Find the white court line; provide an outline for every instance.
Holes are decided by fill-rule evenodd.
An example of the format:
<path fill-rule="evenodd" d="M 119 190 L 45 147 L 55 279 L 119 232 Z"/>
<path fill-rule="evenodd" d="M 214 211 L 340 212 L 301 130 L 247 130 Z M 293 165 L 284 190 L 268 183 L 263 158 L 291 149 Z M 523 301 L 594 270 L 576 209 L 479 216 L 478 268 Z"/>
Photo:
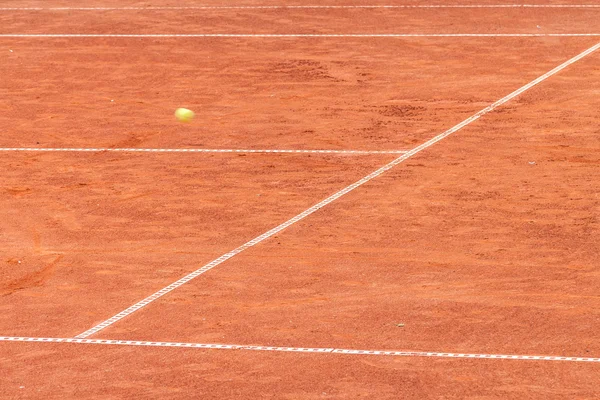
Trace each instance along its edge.
<path fill-rule="evenodd" d="M 359 38 L 393 38 L 416 37 L 599 37 L 600 33 L 509 33 L 505 34 L 493 33 L 467 33 L 413 34 L 409 33 L 369 34 L 352 33 L 346 34 L 246 34 L 242 33 L 238 34 L 221 33 L 191 34 L 78 34 L 21 34 L 9 33 L 7 34 L 0 34 L 0 39 L 3 38 L 342 38 L 346 37 Z"/>
<path fill-rule="evenodd" d="M 96 339 L 56 338 L 24 337 L 0 337 L 0 341 L 15 342 L 69 343 L 80 344 L 88 344 L 134 346 L 159 347 L 169 347 L 207 349 L 262 351 L 285 352 L 341 354 L 348 355 L 367 355 L 413 357 L 456 358 L 479 359 L 497 359 L 543 361 L 588 362 L 595 363 L 600 363 L 600 358 L 586 357 L 562 356 L 488 354 L 409 351 L 385 350 L 365 350 L 349 349 L 302 347 L 292 347 L 249 345 L 193 343 L 185 342 L 159 342 L 124 340 Z"/>
<path fill-rule="evenodd" d="M 464 5 L 275 5 L 253 6 L 162 6 L 134 7 L 27 7 L 1 7 L 0 11 L 97 11 L 114 10 L 133 11 L 156 10 L 204 10 L 211 9 L 216 10 L 239 9 L 432 9 L 455 8 L 600 8 L 600 5 L 586 4 L 571 5 L 567 4 L 558 4 L 554 5 L 542 4 L 502 4 L 480 5 L 470 5 L 466 4 Z"/>
<path fill-rule="evenodd" d="M 334 194 L 285 222 L 212 261 L 124 310 L 84 332 L 76 336 L 76 338 L 85 338 L 113 324 L 123 318 L 137 311 L 147 305 L 240 253 L 263 241 L 312 214 L 341 197 L 375 178 L 406 160 L 477 120 L 500 106 L 574 63 L 600 48 L 600 42 L 592 47 L 572 58 L 485 108 L 451 128 L 418 146 L 368 175 Z"/>
<path fill-rule="evenodd" d="M 208 149 L 186 148 L 0 148 L 0 152 L 133 152 L 166 153 L 273 153 L 296 154 L 350 154 L 359 155 L 382 154 L 402 154 L 408 152 L 405 150 L 334 150 L 327 150 L 323 149 L 317 150 L 287 149 Z"/>

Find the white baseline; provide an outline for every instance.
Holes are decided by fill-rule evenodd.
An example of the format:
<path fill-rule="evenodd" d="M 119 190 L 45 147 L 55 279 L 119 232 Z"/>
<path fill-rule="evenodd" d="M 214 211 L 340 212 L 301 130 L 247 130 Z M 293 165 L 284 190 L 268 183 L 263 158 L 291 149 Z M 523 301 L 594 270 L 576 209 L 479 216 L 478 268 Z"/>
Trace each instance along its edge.
<path fill-rule="evenodd" d="M 406 38 L 421 37 L 425 38 L 432 37 L 600 37 L 600 33 L 508 33 L 504 34 L 496 33 L 448 33 L 416 34 L 410 33 L 384 33 L 380 34 L 362 33 L 332 34 L 304 34 L 300 33 L 280 34 L 264 33 L 266 34 L 238 33 L 201 33 L 179 34 L 175 33 L 171 34 L 164 33 L 160 34 L 128 34 L 108 33 L 104 34 L 98 33 L 58 33 L 54 34 L 42 33 L 34 34 L 12 33 L 0 34 L 0 39 L 5 38 Z"/>
<path fill-rule="evenodd" d="M 0 341 L 13 342 L 67 343 L 76 344 L 89 344 L 123 346 L 168 347 L 184 348 L 228 350 L 263 351 L 281 352 L 342 354 L 349 355 L 399 356 L 404 357 L 464 358 L 473 359 L 499 359 L 514 360 L 547 361 L 584 362 L 600 363 L 600 358 L 588 357 L 535 355 L 521 355 L 466 353 L 411 351 L 387 350 L 365 350 L 330 348 L 296 347 L 267 346 L 255 345 L 221 344 L 178 342 L 167 342 L 124 340 L 98 339 L 54 338 L 28 337 L 0 337 Z"/>
<path fill-rule="evenodd" d="M 134 153 L 138 152 L 147 153 L 264 153 L 287 154 L 328 154 L 361 155 L 390 154 L 402 154 L 407 152 L 407 150 L 347 150 L 305 149 L 209 149 L 187 148 L 42 148 L 14 147 L 10 148 L 0 148 L 0 152 L 117 152 Z"/>
<path fill-rule="evenodd" d="M 432 9 L 455 8 L 600 8 L 600 5 L 590 4 L 558 4 L 554 5 L 546 4 L 501 4 L 479 5 L 445 5 L 440 5 L 282 5 L 234 6 L 159 6 L 137 7 L 0 7 L 0 11 L 108 11 L 112 10 L 137 11 L 184 10 L 216 10 L 239 9 Z"/>
<path fill-rule="evenodd" d="M 212 261 L 142 300 L 84 332 L 76 336 L 76 338 L 86 338 L 128 316 L 156 300 L 233 257 L 263 241 L 312 214 L 348 193 L 363 185 L 411 157 L 417 154 L 470 124 L 526 91 L 600 48 L 600 42 L 586 50 L 497 101 L 451 128 L 409 151 L 356 182 L 344 188 L 285 222 L 266 232 Z"/>

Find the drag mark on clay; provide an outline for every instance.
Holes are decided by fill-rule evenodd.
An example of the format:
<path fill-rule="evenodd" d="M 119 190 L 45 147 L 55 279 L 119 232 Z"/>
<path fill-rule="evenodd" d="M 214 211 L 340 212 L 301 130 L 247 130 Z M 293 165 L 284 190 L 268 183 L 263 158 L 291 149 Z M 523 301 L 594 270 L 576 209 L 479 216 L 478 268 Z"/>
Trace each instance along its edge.
<path fill-rule="evenodd" d="M 9 282 L 0 289 L 0 297 L 7 296 L 19 291 L 22 290 L 34 287 L 40 287 L 54 274 L 57 265 L 62 259 L 64 255 L 58 255 L 55 259 L 38 270 L 22 277 Z"/>

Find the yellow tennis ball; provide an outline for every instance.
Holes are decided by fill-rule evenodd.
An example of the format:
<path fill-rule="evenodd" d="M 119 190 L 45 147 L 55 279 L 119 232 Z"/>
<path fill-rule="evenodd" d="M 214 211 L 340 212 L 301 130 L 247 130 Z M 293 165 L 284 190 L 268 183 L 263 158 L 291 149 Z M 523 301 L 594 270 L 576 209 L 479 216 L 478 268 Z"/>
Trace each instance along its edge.
<path fill-rule="evenodd" d="M 178 108 L 175 112 L 175 117 L 181 122 L 190 122 L 194 118 L 195 114 L 194 112 L 188 109 L 184 108 Z"/>

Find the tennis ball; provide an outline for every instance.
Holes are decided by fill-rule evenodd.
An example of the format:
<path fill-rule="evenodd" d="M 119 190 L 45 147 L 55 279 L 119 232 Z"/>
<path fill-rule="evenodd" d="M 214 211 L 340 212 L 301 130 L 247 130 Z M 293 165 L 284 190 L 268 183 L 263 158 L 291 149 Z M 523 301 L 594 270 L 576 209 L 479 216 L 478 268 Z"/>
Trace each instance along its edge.
<path fill-rule="evenodd" d="M 184 108 L 178 108 L 175 112 L 175 117 L 181 122 L 190 122 L 194 118 L 195 114 L 194 112 L 188 109 Z"/>

